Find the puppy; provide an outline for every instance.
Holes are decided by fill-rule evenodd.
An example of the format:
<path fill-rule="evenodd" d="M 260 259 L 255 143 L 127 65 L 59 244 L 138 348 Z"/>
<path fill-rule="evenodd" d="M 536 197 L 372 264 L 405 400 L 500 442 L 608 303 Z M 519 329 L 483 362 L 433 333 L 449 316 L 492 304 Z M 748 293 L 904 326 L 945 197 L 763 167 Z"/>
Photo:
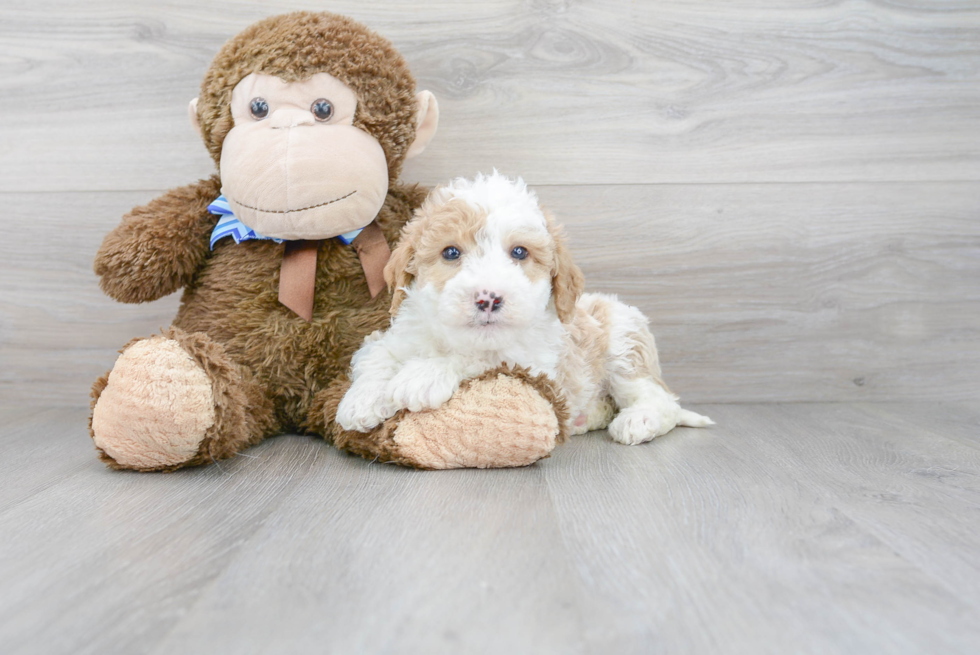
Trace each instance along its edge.
<path fill-rule="evenodd" d="M 607 427 L 612 439 L 624 444 L 641 444 L 680 426 L 702 427 L 714 423 L 708 418 L 683 409 L 661 379 L 657 349 L 644 314 L 606 294 L 583 294 L 584 276 L 571 259 L 561 227 L 540 206 L 535 195 L 520 179 L 513 181 L 495 172 L 472 181 L 461 178 L 433 191 L 404 230 L 400 242 L 385 269 L 386 281 L 394 290 L 391 328 L 368 336 L 352 361 L 352 385 L 339 406 L 336 419 L 344 429 L 367 432 L 404 407 L 414 412 L 437 407 L 449 400 L 462 381 L 503 364 L 527 367 L 533 375 L 543 373 L 558 383 L 569 409 L 569 430 L 573 435 Z"/>

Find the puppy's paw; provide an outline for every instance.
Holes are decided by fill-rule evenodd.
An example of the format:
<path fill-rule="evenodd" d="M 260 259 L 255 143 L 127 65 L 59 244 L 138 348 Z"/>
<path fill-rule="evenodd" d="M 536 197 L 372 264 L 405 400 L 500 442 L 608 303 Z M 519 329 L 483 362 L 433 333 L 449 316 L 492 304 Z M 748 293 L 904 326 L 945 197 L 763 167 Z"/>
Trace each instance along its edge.
<path fill-rule="evenodd" d="M 616 441 L 623 444 L 634 445 L 646 442 L 669 432 L 677 426 L 694 427 L 705 427 L 715 424 L 710 418 L 682 408 L 675 402 L 666 403 L 660 402 L 647 402 L 634 405 L 621 410 L 608 427 L 609 434 Z"/>
<path fill-rule="evenodd" d="M 639 405 L 622 409 L 608 426 L 608 431 L 613 440 L 626 445 L 635 445 L 649 441 L 664 434 L 674 427 L 676 419 L 672 420 L 670 416 L 665 416 L 670 412 L 664 412 L 655 407 Z"/>
<path fill-rule="evenodd" d="M 342 400 L 337 409 L 336 420 L 345 430 L 364 432 L 370 431 L 395 414 L 396 410 L 387 399 L 383 382 L 371 384 L 358 381 L 353 384 Z"/>
<path fill-rule="evenodd" d="M 393 406 L 397 408 L 406 408 L 414 412 L 440 407 L 450 399 L 458 387 L 460 381 L 453 372 L 436 360 L 412 360 L 405 365 L 388 384 L 386 394 Z"/>

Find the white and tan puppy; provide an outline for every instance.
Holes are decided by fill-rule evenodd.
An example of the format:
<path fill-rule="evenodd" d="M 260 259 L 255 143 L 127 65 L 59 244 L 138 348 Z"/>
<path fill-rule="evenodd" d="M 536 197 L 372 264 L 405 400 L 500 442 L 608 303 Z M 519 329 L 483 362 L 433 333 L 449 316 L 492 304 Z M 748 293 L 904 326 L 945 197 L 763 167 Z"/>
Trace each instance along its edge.
<path fill-rule="evenodd" d="M 504 364 L 527 367 L 534 374 L 544 373 L 559 384 L 568 406 L 571 434 L 608 427 L 612 439 L 625 444 L 639 444 L 666 433 L 678 425 L 697 427 L 713 424 L 711 419 L 683 409 L 662 381 L 655 341 L 641 312 L 606 294 L 582 294 L 583 276 L 570 257 L 561 228 L 543 209 L 521 179 L 514 181 L 495 173 L 471 181 L 461 178 L 433 191 L 408 225 L 384 272 L 389 285 L 395 289 L 390 330 L 371 334 L 352 359 L 352 386 L 338 407 L 337 420 L 344 429 L 367 432 L 404 407 L 414 412 L 437 407 L 448 401 L 462 381 Z"/>

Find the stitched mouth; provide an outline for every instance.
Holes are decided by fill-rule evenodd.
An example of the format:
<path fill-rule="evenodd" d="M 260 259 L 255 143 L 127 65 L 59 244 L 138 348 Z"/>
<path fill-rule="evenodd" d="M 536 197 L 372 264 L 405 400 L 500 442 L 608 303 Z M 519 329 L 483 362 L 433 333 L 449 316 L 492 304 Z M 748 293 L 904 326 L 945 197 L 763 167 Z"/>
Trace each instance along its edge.
<path fill-rule="evenodd" d="M 354 195 L 358 191 L 354 190 L 343 196 L 321 203 L 306 207 L 288 210 L 271 210 L 254 207 L 233 199 L 229 199 L 241 206 L 256 211 L 267 213 L 285 214 L 303 211 L 321 207 L 335 203 Z"/>

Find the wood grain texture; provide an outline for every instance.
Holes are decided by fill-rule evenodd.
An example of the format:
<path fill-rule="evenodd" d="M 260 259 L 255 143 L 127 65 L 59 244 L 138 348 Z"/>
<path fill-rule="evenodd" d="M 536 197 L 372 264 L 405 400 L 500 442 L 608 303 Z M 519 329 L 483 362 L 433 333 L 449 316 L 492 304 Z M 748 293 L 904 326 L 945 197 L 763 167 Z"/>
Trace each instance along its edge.
<path fill-rule="evenodd" d="M 684 399 L 699 402 L 895 399 L 975 399 L 980 393 L 980 189 L 972 183 L 922 184 L 688 185 L 537 187 L 542 200 L 566 224 L 574 254 L 587 275 L 588 289 L 616 293 L 648 314 L 658 341 L 667 381 Z M 81 404 L 93 379 L 111 367 L 117 350 L 135 336 L 145 336 L 167 326 L 176 310 L 177 296 L 141 306 L 121 305 L 101 294 L 90 264 L 102 238 L 128 209 L 153 197 L 154 192 L 4 194 L 7 228 L 22 237 L 0 243 L 0 391 L 6 399 L 37 404 Z"/>
<path fill-rule="evenodd" d="M 921 427 L 907 417 L 914 412 L 893 407 L 812 404 L 794 407 L 790 413 L 785 407 L 758 407 L 748 410 L 772 432 L 795 436 L 791 439 L 772 439 L 764 431 L 739 432 L 761 458 L 782 469 L 793 471 L 800 483 L 832 494 L 834 489 L 850 489 L 849 497 L 839 506 L 842 513 L 862 525 L 897 553 L 975 607 L 980 607 L 980 588 L 972 582 L 980 573 L 980 453 L 980 431 L 970 432 L 971 446 L 958 442 L 964 431 L 947 421 L 947 412 L 939 405 L 928 407 L 929 425 Z M 744 424 L 745 410 L 723 407 L 716 414 L 729 425 Z M 980 613 L 972 616 L 980 627 Z"/>
<path fill-rule="evenodd" d="M 648 314 L 660 347 L 666 379 L 681 395 L 698 402 L 899 399 L 972 400 L 980 396 L 980 249 L 980 186 L 973 184 L 793 185 L 717 185 L 541 189 L 541 196 L 565 222 L 590 289 L 616 293 Z"/>
<path fill-rule="evenodd" d="M 306 438 L 283 438 L 230 461 L 182 475 L 146 475 L 111 472 L 97 459 L 85 430 L 85 411 L 76 408 L 44 413 L 16 423 L 18 432 L 32 426 L 34 439 L 47 443 L 32 448 L 28 439 L 21 437 L 17 444 L 30 452 L 20 458 L 15 474 L 34 480 L 34 493 L 24 494 L 22 489 L 4 490 L 0 507 L 0 578 L 1 638 L 4 653 L 143 653 L 160 641 L 229 562 L 251 532 L 257 530 L 287 495 L 288 489 L 312 470 L 319 470 L 318 460 L 327 452 L 325 444 Z M 244 467 L 248 476 L 235 474 Z"/>
<path fill-rule="evenodd" d="M 0 477 L 15 482 L 0 489 L 0 637 L 5 654 L 278 652 L 529 653 L 766 653 L 805 652 L 972 653 L 980 649 L 980 571 L 974 555 L 980 547 L 980 406 L 973 404 L 836 404 L 697 406 L 720 422 L 707 430 L 682 429 L 637 448 L 615 444 L 601 431 L 573 439 L 537 465 L 519 470 L 417 472 L 350 458 L 313 438 L 277 437 L 219 466 L 161 475 L 108 471 L 96 460 L 83 426 L 85 409 L 0 409 Z"/>
<path fill-rule="evenodd" d="M 208 590 L 194 614 L 181 622 L 161 645 L 159 652 L 205 651 L 228 648 L 233 651 L 277 652 L 284 630 L 291 633 L 289 650 L 313 652 L 328 644 L 333 652 L 582 653 L 583 624 L 588 618 L 577 605 L 577 582 L 563 550 L 550 495 L 539 467 L 500 471 L 498 475 L 484 476 L 477 469 L 432 476 L 382 465 L 368 466 L 332 451 L 324 474 L 298 489 L 228 570 Z M 250 587 L 266 590 L 260 602 L 241 593 L 244 579 Z M 247 632 L 236 629 L 244 622 L 254 627 Z"/>
<path fill-rule="evenodd" d="M 924 480 L 908 481 L 927 459 L 959 465 L 959 451 L 935 436 L 906 431 L 894 437 L 931 454 L 896 456 L 876 420 L 861 420 L 843 404 L 831 405 L 739 405 L 698 407 L 720 423 L 708 431 L 678 430 L 655 442 L 647 453 L 612 447 L 607 440 L 590 436 L 558 454 L 561 464 L 546 470 L 566 546 L 583 582 L 582 598 L 589 620 L 587 636 L 597 652 L 637 653 L 644 652 L 969 652 L 980 635 L 975 595 L 965 587 L 978 573 L 963 566 L 933 566 L 926 573 L 901 552 L 917 542 L 928 544 L 939 560 L 957 560 L 961 543 L 977 541 L 976 497 L 953 499 Z M 882 481 L 892 486 L 907 485 L 888 507 L 854 512 Z M 832 429 L 851 439 L 845 462 L 840 459 L 840 440 L 826 437 L 825 418 L 834 417 Z M 886 537 L 878 534 L 879 520 L 890 515 L 896 531 Z M 893 412 L 892 422 L 901 422 L 902 409 Z M 970 577 L 955 581 L 965 567 Z"/>
<path fill-rule="evenodd" d="M 940 180 L 979 180 L 980 171 L 980 7 L 974 2 L 743 2 L 500 0 L 479 3 L 395 1 L 378 3 L 338 0 L 329 9 L 353 16 L 391 38 L 408 59 L 422 86 L 436 93 L 443 111 L 440 132 L 424 156 L 409 167 L 407 178 L 435 184 L 470 167 L 518 172 L 535 184 Z M 212 165 L 186 119 L 186 108 L 215 52 L 227 38 L 261 17 L 291 9 L 323 9 L 323 2 L 138 2 L 39 0 L 0 8 L 0 93 L 5 98 L 0 131 L 0 191 L 156 189 L 179 185 L 211 173 Z"/>

